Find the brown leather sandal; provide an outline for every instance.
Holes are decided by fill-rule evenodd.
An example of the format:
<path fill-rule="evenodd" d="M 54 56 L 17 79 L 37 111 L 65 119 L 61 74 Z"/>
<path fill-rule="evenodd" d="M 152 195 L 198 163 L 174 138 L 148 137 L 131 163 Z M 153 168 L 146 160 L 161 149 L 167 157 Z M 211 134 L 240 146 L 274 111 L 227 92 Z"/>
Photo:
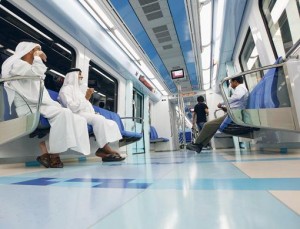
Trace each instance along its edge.
<path fill-rule="evenodd" d="M 120 156 L 116 154 L 110 154 L 105 157 L 102 157 L 102 161 L 105 162 L 110 162 L 121 161 L 125 160 L 125 158 Z"/>
<path fill-rule="evenodd" d="M 103 158 L 108 156 L 109 155 L 115 155 L 119 157 L 120 157 L 122 156 L 118 153 L 113 153 L 115 154 L 105 152 L 102 148 L 99 148 L 95 153 L 96 156 L 99 157 Z"/>
<path fill-rule="evenodd" d="M 49 157 L 50 160 L 49 165 L 50 168 L 63 168 L 64 164 L 63 163 L 60 159 L 60 157 L 55 155 L 55 156 L 50 154 Z"/>
<path fill-rule="evenodd" d="M 49 154 L 44 154 L 42 155 L 37 157 L 36 160 L 42 165 L 47 168 L 51 167 L 50 166 L 50 158 Z"/>

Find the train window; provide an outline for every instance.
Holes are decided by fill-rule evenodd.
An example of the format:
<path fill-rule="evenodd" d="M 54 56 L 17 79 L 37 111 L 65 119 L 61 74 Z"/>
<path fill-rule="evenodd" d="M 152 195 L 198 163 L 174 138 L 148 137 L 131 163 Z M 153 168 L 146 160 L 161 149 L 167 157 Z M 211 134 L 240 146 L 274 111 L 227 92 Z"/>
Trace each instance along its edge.
<path fill-rule="evenodd" d="M 239 56 L 239 59 L 242 71 L 250 70 L 255 69 L 261 67 L 260 59 L 259 58 L 258 51 L 255 45 L 254 40 L 250 29 L 249 27 L 241 52 Z M 248 75 L 249 76 L 245 78 L 245 83 L 249 90 L 253 90 L 252 89 L 257 83 L 261 78 L 262 74 L 261 72 L 257 72 L 250 75 L 252 76 Z"/>
<path fill-rule="evenodd" d="M 134 89 L 133 92 L 133 116 L 137 118 L 143 118 L 143 95 L 141 93 Z M 141 123 L 141 120 L 137 120 L 137 122 Z"/>
<path fill-rule="evenodd" d="M 92 61 L 90 61 L 89 66 L 88 87 L 93 88 L 95 89 L 95 93 L 93 95 L 91 99 L 92 104 L 106 109 L 115 112 L 117 112 L 117 101 L 118 83 L 116 79 L 110 74 L 96 64 Z"/>
<path fill-rule="evenodd" d="M 42 46 L 42 50 L 47 54 L 47 64 L 48 69 L 46 73 L 45 84 L 46 88 L 56 91 L 58 91 L 62 85 L 65 72 L 70 68 L 75 66 L 75 59 L 76 57 L 74 49 L 52 33 L 28 16 L 11 4 L 6 1 L 1 1 L 0 8 L 0 66 L 4 62 L 6 58 L 13 54 L 15 48 L 20 41 L 28 39 L 35 40 Z"/>
<path fill-rule="evenodd" d="M 299 6 L 299 0 L 284 0 L 286 1 L 278 0 L 260 0 L 260 8 L 264 19 L 268 27 L 268 32 L 269 32 L 276 50 L 277 56 L 284 56 L 291 48 L 300 38 L 300 34 L 299 25 L 300 21 L 299 12 L 300 7 Z"/>

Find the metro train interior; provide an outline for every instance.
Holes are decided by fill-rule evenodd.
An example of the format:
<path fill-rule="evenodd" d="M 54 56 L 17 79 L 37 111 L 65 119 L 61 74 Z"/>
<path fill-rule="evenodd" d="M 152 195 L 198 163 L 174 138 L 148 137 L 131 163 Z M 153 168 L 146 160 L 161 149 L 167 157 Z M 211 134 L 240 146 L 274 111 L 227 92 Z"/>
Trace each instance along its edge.
<path fill-rule="evenodd" d="M 47 56 L 45 77 L 0 77 L 0 228 L 109 228 L 150 229 L 193 228 L 234 229 L 249 228 L 300 229 L 300 89 L 300 0 L 77 0 L 23 0 L 0 0 L 0 67 L 8 58 L 16 53 L 15 48 L 22 40 L 31 40 L 41 45 L 42 50 Z M 87 128 L 81 132 L 89 131 L 90 155 L 85 155 L 70 149 L 59 154 L 64 164 L 64 168 L 45 168 L 35 160 L 40 154 L 39 142 L 49 139 L 50 124 L 40 111 L 31 109 L 26 98 L 20 95 L 29 111 L 26 115 L 18 114 L 16 105 L 9 95 L 17 93 L 9 84 L 23 80 L 35 80 L 39 82 L 39 100 L 34 106 L 41 107 L 43 93 L 48 93 L 55 102 L 64 81 L 66 73 L 71 68 L 81 68 L 84 84 L 95 91 L 89 101 L 100 115 L 117 123 L 122 137 L 121 141 L 109 143 L 126 160 L 109 162 L 102 161 L 95 153 L 99 148 L 94 133 Z M 248 94 L 244 107 L 233 107 L 232 99 L 237 89 L 230 84 L 237 77 L 241 77 Z M 194 123 L 195 107 L 199 96 L 203 97 L 208 108 L 207 121 L 202 130 L 198 129 Z M 200 136 L 207 136 L 207 124 L 223 116 L 227 118 L 216 128 L 208 145 L 201 145 L 201 151 L 192 150 L 188 146 L 198 144 Z M 226 109 L 219 108 L 222 101 Z"/>

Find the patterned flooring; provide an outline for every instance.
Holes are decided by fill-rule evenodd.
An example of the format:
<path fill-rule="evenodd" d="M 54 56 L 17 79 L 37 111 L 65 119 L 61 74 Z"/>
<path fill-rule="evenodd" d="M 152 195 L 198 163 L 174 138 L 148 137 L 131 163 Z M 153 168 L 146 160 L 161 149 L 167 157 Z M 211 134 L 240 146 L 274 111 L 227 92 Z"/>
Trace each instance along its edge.
<path fill-rule="evenodd" d="M 156 153 L 148 155 L 132 155 L 123 162 L 113 163 L 102 163 L 93 158 L 83 162 L 66 162 L 64 169 L 45 169 L 41 167 L 26 167 L 22 164 L 10 164 L 0 165 L 0 228 L 63 228 L 140 229 L 165 229 L 178 228 L 191 229 L 195 228 L 236 229 L 247 228 L 300 229 L 300 152 L 288 154 L 226 150 L 204 151 L 200 154 L 189 151 L 183 151 Z"/>

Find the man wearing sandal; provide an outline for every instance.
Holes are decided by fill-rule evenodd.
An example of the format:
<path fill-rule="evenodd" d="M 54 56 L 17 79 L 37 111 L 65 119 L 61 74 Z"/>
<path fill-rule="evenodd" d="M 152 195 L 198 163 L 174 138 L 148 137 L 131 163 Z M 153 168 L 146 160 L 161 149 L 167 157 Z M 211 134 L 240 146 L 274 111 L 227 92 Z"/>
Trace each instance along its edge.
<path fill-rule="evenodd" d="M 39 146 L 42 152 L 41 156 L 37 157 L 38 162 L 47 168 L 62 168 L 63 164 L 60 159 L 59 153 L 71 149 L 80 152 L 86 155 L 90 154 L 90 146 L 86 119 L 74 114 L 68 109 L 62 107 L 59 103 L 52 100 L 47 90 L 44 90 L 40 109 L 40 113 L 46 118 L 47 118 L 51 126 L 49 135 L 49 139 L 40 143 Z M 47 58 L 46 54 L 41 50 L 41 46 L 34 41 L 32 42 L 20 42 L 15 49 L 15 53 L 4 62 L 2 66 L 2 77 L 5 78 L 17 76 L 34 76 L 44 78 L 47 68 L 43 62 L 46 62 Z M 23 116 L 28 114 L 28 112 L 35 112 L 39 97 L 39 81 L 33 80 L 20 80 L 16 81 L 11 81 L 7 86 L 15 92 L 10 92 L 10 96 L 14 102 L 18 116 Z M 28 106 L 24 106 L 24 102 L 28 104 Z"/>
<path fill-rule="evenodd" d="M 120 140 L 122 137 L 120 131 L 116 122 L 107 119 L 99 114 L 95 114 L 93 107 L 89 100 L 94 91 L 94 88 L 88 88 L 85 93 L 84 93 L 80 87 L 83 81 L 83 76 L 79 68 L 74 68 L 69 70 L 65 77 L 63 86 L 61 87 L 58 100 L 62 103 L 63 106 L 68 108 L 76 114 L 80 115 L 86 119 L 87 123 L 93 126 L 93 131 L 97 141 L 99 148 L 96 153 L 96 156 L 101 157 L 103 162 L 110 161 L 121 161 L 125 159 L 124 157 L 121 157 L 119 153 L 112 149 L 109 145 L 110 142 L 114 142 Z"/>

